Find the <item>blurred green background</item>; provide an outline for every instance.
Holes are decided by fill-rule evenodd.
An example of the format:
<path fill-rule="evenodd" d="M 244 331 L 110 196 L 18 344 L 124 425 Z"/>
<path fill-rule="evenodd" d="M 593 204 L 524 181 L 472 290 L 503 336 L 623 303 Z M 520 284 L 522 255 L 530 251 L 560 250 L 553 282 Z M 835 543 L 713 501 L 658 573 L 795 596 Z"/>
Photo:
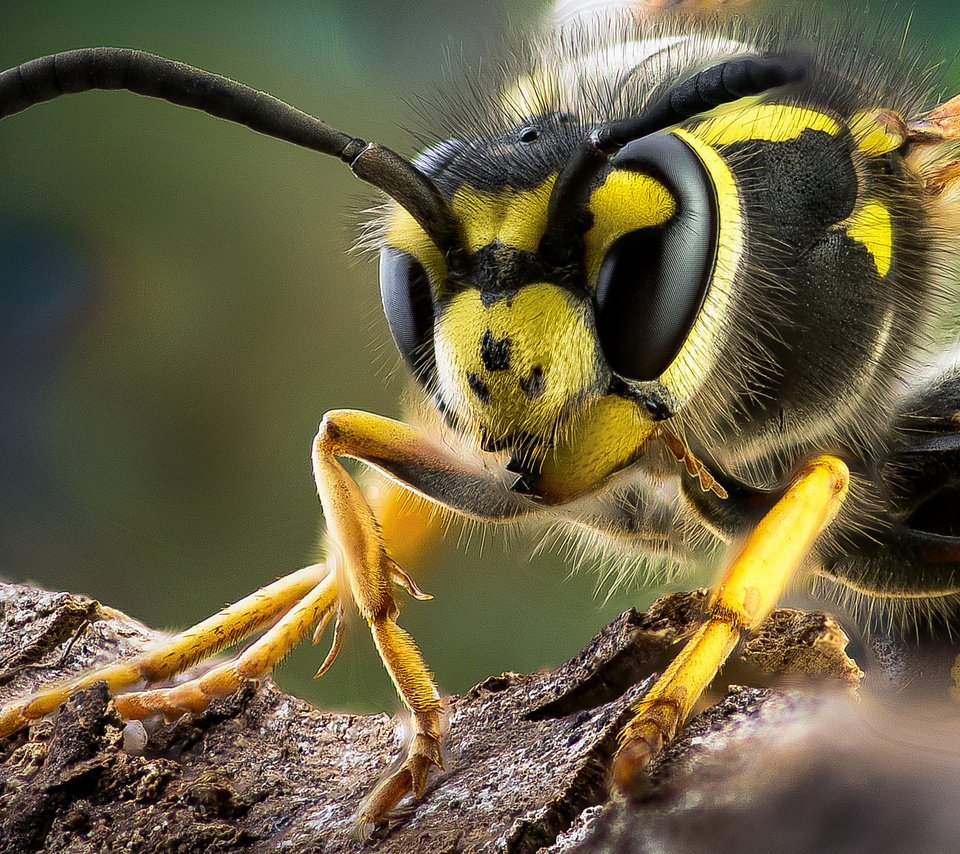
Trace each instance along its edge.
<path fill-rule="evenodd" d="M 371 194 L 336 162 L 187 110 L 124 93 L 92 93 L 36 108 L 0 124 L 0 576 L 87 593 L 157 626 L 183 628 L 281 574 L 312 561 L 320 516 L 308 459 L 309 443 L 324 411 L 349 406 L 395 416 L 404 384 L 380 308 L 375 263 L 348 254 Z M 450 54 L 475 67 L 486 46 L 536 20 L 550 4 L 535 0 L 458 4 L 415 2 L 214 3 L 6 2 L 0 6 L 0 68 L 55 51 L 100 44 L 142 48 L 201 66 L 261 88 L 358 135 L 413 153 L 414 100 L 437 94 Z M 444 691 L 461 691 L 491 673 L 551 666 L 578 650 L 605 621 L 632 604 L 645 605 L 658 591 L 634 588 L 604 600 L 591 573 L 573 576 L 557 555 L 530 558 L 531 543 L 492 534 L 483 548 L 454 546 L 414 573 L 436 600 L 405 604 L 402 621 L 418 640 Z M 339 662 L 320 684 L 309 679 L 325 652 L 304 645 L 281 670 L 281 684 L 325 706 L 363 711 L 398 707 L 363 627 L 356 625 Z M 960 28 L 954 0 L 917 4 L 910 38 L 931 43 L 934 54 L 953 60 Z"/>

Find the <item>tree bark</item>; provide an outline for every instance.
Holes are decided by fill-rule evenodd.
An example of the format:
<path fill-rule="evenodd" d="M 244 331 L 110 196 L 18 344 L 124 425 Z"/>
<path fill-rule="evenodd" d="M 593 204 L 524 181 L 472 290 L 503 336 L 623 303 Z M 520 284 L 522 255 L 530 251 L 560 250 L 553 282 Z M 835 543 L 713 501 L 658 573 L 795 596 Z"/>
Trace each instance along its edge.
<path fill-rule="evenodd" d="M 494 675 L 464 695 L 450 698 L 445 772 L 433 779 L 422 801 L 405 810 L 366 847 L 355 839 L 353 818 L 363 797 L 399 750 L 399 725 L 385 715 L 324 714 L 266 681 L 215 703 L 203 714 L 164 725 L 125 725 L 112 710 L 102 684 L 75 695 L 59 712 L 0 743 L 0 852 L 97 852 L 289 851 L 294 852 L 495 852 L 955 850 L 960 846 L 960 762 L 917 758 L 914 750 L 896 750 L 888 738 L 864 738 L 862 711 L 850 697 L 861 673 L 844 652 L 846 638 L 826 615 L 780 610 L 726 672 L 741 676 L 773 670 L 820 685 L 817 691 L 736 687 L 692 721 L 650 770 L 650 793 L 635 804 L 607 798 L 606 769 L 628 712 L 701 612 L 705 592 L 664 597 L 643 615 L 630 610 L 601 631 L 579 655 L 550 673 Z M 0 584 L 0 704 L 112 658 L 134 654 L 162 636 L 139 623 L 84 597 Z M 918 727 L 896 728 L 915 737 Z"/>

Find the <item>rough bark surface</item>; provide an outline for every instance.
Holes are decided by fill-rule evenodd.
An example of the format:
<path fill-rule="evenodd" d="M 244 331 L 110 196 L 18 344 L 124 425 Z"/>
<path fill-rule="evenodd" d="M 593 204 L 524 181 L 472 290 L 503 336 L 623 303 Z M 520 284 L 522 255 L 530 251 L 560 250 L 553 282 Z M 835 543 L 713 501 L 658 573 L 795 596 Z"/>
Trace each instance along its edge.
<path fill-rule="evenodd" d="M 889 737 L 863 738 L 863 719 L 848 687 L 830 693 L 736 688 L 691 722 L 651 770 L 649 794 L 641 803 L 607 803 L 605 775 L 618 730 L 673 645 L 699 616 L 705 594 L 701 592 L 666 597 L 645 614 L 629 611 L 605 628 L 578 656 L 550 673 L 496 675 L 451 701 L 446 773 L 432 781 L 424 798 L 365 846 L 355 839 L 353 817 L 361 800 L 399 749 L 399 727 L 390 717 L 325 714 L 267 682 L 214 704 L 206 713 L 145 731 L 114 716 L 102 685 L 77 694 L 59 712 L 0 743 L 0 852 L 204 852 L 208 851 L 381 852 L 847 851 L 956 850 L 960 832 L 960 761 L 891 750 Z M 0 588 L 0 704 L 37 687 L 120 655 L 132 655 L 161 636 L 133 620 L 83 597 L 3 584 Z M 742 672 L 769 670 L 829 679 L 835 686 L 858 682 L 859 671 L 843 652 L 845 637 L 826 616 L 783 610 L 740 656 Z M 960 743 L 952 730 L 942 743 Z"/>

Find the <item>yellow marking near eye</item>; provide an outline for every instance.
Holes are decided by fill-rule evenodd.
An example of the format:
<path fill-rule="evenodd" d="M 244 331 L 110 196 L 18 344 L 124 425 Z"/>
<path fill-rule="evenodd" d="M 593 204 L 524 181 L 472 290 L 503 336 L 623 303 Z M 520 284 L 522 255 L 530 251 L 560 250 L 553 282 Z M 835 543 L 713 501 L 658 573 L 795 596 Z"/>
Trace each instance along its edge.
<path fill-rule="evenodd" d="M 841 126 L 837 120 L 816 110 L 786 104 L 756 104 L 744 107 L 741 101 L 719 108 L 707 119 L 691 130 L 693 134 L 711 146 L 720 146 L 752 140 L 775 142 L 783 142 L 796 139 L 806 130 L 822 131 L 836 137 L 841 131 Z"/>
<path fill-rule="evenodd" d="M 435 343 L 437 368 L 442 391 L 463 415 L 478 424 L 484 424 L 493 438 L 500 438 L 519 432 L 542 436 L 552 428 L 561 413 L 594 382 L 596 371 L 596 344 L 585 305 L 565 289 L 548 283 L 526 285 L 513 296 L 484 306 L 479 290 L 470 289 L 454 295 L 437 320 Z M 490 371 L 484 366 L 480 342 L 488 330 L 497 341 L 509 338 L 509 369 Z M 535 369 L 539 369 L 543 390 L 532 396 L 525 392 L 520 382 L 529 378 Z M 486 402 L 477 395 L 468 378 L 472 375 L 487 388 Z"/>
<path fill-rule="evenodd" d="M 871 255 L 880 276 L 884 277 L 888 274 L 892 264 L 893 242 L 892 220 L 889 210 L 880 202 L 869 202 L 848 220 L 846 226 L 847 236 L 861 243 Z"/>
<path fill-rule="evenodd" d="M 439 288 L 446 276 L 446 262 L 441 252 L 409 212 L 395 203 L 388 216 L 384 245 L 407 253 L 417 260 L 427 273 L 434 288 Z"/>
<path fill-rule="evenodd" d="M 501 191 L 492 193 L 478 191 L 469 185 L 460 188 L 454 195 L 452 202 L 453 208 L 463 226 L 466 249 L 472 253 L 496 240 L 505 245 L 523 251 L 536 251 L 544 232 L 548 205 L 551 191 L 556 178 L 555 173 L 532 190 L 518 191 L 508 186 Z"/>
<path fill-rule="evenodd" d="M 865 156 L 872 158 L 878 157 L 899 149 L 907 139 L 907 129 L 902 117 L 889 110 L 878 109 L 857 113 L 849 123 L 850 132 L 856 141 L 859 149 Z"/>
<path fill-rule="evenodd" d="M 641 228 L 657 226 L 666 222 L 675 214 L 676 202 L 665 186 L 650 176 L 622 169 L 616 169 L 610 173 L 602 185 L 590 195 L 588 207 L 593 216 L 593 223 L 584 236 L 587 280 L 591 288 L 595 289 L 601 265 L 614 242 L 624 235 Z"/>

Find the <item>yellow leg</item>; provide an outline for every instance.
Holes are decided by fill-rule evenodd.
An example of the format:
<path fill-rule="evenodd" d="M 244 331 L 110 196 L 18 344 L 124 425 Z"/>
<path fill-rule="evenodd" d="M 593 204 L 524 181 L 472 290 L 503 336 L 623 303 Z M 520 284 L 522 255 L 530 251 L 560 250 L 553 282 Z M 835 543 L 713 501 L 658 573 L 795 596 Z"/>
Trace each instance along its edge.
<path fill-rule="evenodd" d="M 45 689 L 23 700 L 0 709 L 0 738 L 9 735 L 27 724 L 52 712 L 72 694 L 101 681 L 105 681 L 112 693 L 141 682 L 156 682 L 170 677 L 227 646 L 234 644 L 274 621 L 322 581 L 327 572 L 323 565 L 314 565 L 288 575 L 223 609 L 215 615 L 138 656 L 89 671 L 72 680 Z"/>
<path fill-rule="evenodd" d="M 406 795 L 420 797 L 433 767 L 441 768 L 442 703 L 432 677 L 413 639 L 397 624 L 398 606 L 392 591 L 398 585 L 419 598 L 424 598 L 385 548 L 379 519 L 357 484 L 340 463 L 339 457 L 351 457 L 370 465 L 413 492 L 463 516 L 490 521 L 510 521 L 539 512 L 544 504 L 560 503 L 590 490 L 616 469 L 633 459 L 651 435 L 650 422 L 630 423 L 630 438 L 617 444 L 617 454 L 598 457 L 584 452 L 596 448 L 596 431 L 583 424 L 547 457 L 534 485 L 542 505 L 508 489 L 479 461 L 458 453 L 405 424 L 366 412 L 339 410 L 326 414 L 314 443 L 313 462 L 316 485 L 323 507 L 331 549 L 330 557 L 344 577 L 343 583 L 369 626 L 381 658 L 413 720 L 413 736 L 400 763 L 375 788 L 360 809 L 361 832 L 385 817 Z M 606 423 L 621 423 L 626 415 L 611 397 L 600 408 Z"/>
<path fill-rule="evenodd" d="M 329 563 L 310 567 L 267 587 L 141 656 L 97 669 L 63 685 L 54 686 L 0 710 L 0 737 L 55 710 L 70 694 L 103 680 L 114 694 L 137 683 L 159 681 L 275 622 L 275 626 L 238 658 L 178 687 L 127 694 L 117 700 L 120 712 L 128 717 L 201 711 L 212 699 L 268 672 L 311 627 L 339 613 L 347 589 L 370 626 L 374 641 L 403 701 L 413 713 L 414 733 L 402 762 L 371 794 L 360 815 L 363 825 L 377 822 L 407 794 L 421 795 L 431 768 L 441 766 L 440 748 L 442 703 L 432 678 L 412 638 L 398 626 L 394 587 L 402 588 L 416 598 L 428 598 L 386 552 L 378 520 L 358 486 L 335 457 L 352 456 L 383 472 L 393 481 L 439 505 L 471 517 L 499 521 L 515 519 L 538 510 L 527 498 L 512 493 L 493 477 L 482 461 L 467 459 L 406 424 L 363 412 L 337 411 L 325 417 L 313 451 L 315 474 L 328 525 Z M 343 635 L 339 616 L 332 649 L 318 672 L 318 677 L 334 661 Z"/>
<path fill-rule="evenodd" d="M 636 791 L 644 768 L 676 734 L 703 691 L 707 688 L 744 633 L 757 628 L 771 613 L 784 589 L 810 551 L 819 533 L 832 521 L 846 494 L 849 478 L 845 464 L 834 457 L 819 457 L 807 465 L 784 495 L 758 524 L 720 579 L 709 600 L 706 619 L 673 662 L 633 710 L 635 715 L 620 734 L 620 746 L 613 763 L 613 783 L 627 795 Z"/>
<path fill-rule="evenodd" d="M 336 458 L 345 455 L 369 461 L 378 446 L 388 446 L 394 456 L 401 452 L 405 443 L 410 442 L 409 457 L 425 450 L 412 429 L 387 419 L 359 412 L 342 411 L 326 415 L 314 444 L 313 463 L 316 485 L 323 508 L 333 556 L 360 612 L 368 624 L 379 653 L 401 699 L 413 715 L 414 733 L 401 763 L 370 793 L 358 817 L 362 830 L 382 819 L 407 793 L 420 797 L 433 767 L 442 768 L 440 743 L 441 733 L 442 701 L 433 679 L 413 639 L 395 622 L 400 610 L 392 593 L 395 583 L 417 592 L 386 551 L 377 518 L 356 482 Z"/>
<path fill-rule="evenodd" d="M 201 676 L 173 687 L 126 694 L 115 697 L 115 705 L 122 718 L 141 719 L 162 713 L 166 719 L 173 720 L 185 713 L 197 714 L 205 709 L 212 700 L 231 694 L 248 681 L 262 678 L 270 673 L 318 622 L 323 621 L 333 613 L 338 602 L 338 587 L 335 575 L 329 572 L 313 589 L 296 604 L 274 625 L 235 659 L 216 666 Z"/>
<path fill-rule="evenodd" d="M 341 608 L 347 591 L 369 625 L 375 644 L 404 704 L 412 713 L 413 733 L 399 764 L 375 787 L 359 812 L 362 830 L 382 819 L 407 795 L 421 796 L 432 768 L 441 768 L 442 701 L 429 671 L 413 639 L 396 623 L 399 610 L 394 594 L 398 586 L 417 598 L 427 598 L 387 552 L 379 520 L 357 483 L 340 464 L 339 457 L 352 457 L 382 472 L 396 484 L 448 510 L 475 519 L 506 522 L 541 512 L 543 506 L 572 497 L 545 487 L 566 483 L 560 472 L 551 471 L 537 502 L 506 487 L 482 459 L 473 459 L 403 423 L 368 413 L 340 410 L 325 415 L 312 450 L 314 473 L 327 525 L 329 552 L 326 567 L 312 567 L 269 587 L 145 655 L 89 673 L 67 685 L 48 690 L 0 712 L 0 734 L 13 731 L 27 721 L 51 712 L 72 692 L 102 680 L 115 692 L 141 681 L 156 681 L 178 672 L 199 659 L 276 621 L 276 625 L 240 656 L 181 686 L 124 695 L 116 701 L 119 711 L 130 718 L 162 713 L 171 716 L 202 710 L 210 700 L 268 672 L 315 623 L 322 624 Z M 610 474 L 610 460 L 575 473 L 579 495 Z M 584 458 L 575 448 L 595 446 L 593 432 L 576 432 L 561 457 L 569 462 Z M 343 636 L 339 619 L 333 646 L 318 675 L 333 661 Z M 614 460 L 618 466 L 637 454 L 636 446 Z M 641 445 L 650 434 L 642 430 Z"/>

